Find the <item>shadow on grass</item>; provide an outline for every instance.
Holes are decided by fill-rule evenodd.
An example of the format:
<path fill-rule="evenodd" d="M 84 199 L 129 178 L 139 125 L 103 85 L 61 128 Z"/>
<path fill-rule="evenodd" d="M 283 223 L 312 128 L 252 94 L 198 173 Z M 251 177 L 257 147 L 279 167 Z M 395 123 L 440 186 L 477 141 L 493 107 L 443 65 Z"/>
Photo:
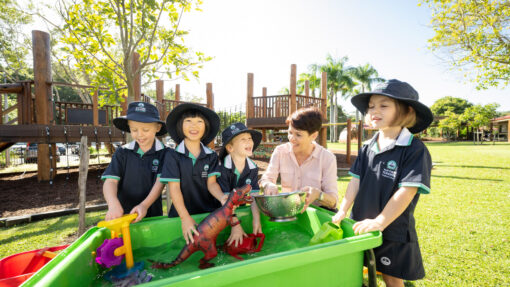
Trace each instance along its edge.
<path fill-rule="evenodd" d="M 457 179 L 462 180 L 479 180 L 488 181 L 501 182 L 504 180 L 498 179 L 492 179 L 480 178 L 464 177 L 454 176 L 450 176 L 434 175 L 433 173 L 432 177 L 447 178 Z"/>

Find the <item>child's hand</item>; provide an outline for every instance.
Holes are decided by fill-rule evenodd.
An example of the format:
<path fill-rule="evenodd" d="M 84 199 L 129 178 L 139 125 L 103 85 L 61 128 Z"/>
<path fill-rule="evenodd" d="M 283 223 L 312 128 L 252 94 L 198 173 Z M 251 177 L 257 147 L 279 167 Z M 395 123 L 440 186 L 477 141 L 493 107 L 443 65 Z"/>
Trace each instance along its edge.
<path fill-rule="evenodd" d="M 383 231 L 384 228 L 383 225 L 374 219 L 365 219 L 365 220 L 357 222 L 353 225 L 353 230 L 356 235 L 373 231 Z"/>
<path fill-rule="evenodd" d="M 229 194 L 225 193 L 220 200 L 222 207 L 226 202 L 228 200 Z"/>
<path fill-rule="evenodd" d="M 189 215 L 187 218 L 183 218 L 181 224 L 182 224 L 182 228 L 183 236 L 186 242 L 186 244 L 194 243 L 193 234 L 199 235 L 199 233 L 196 228 L 196 222 Z"/>
<path fill-rule="evenodd" d="M 262 233 L 261 224 L 259 219 L 257 222 L 254 218 L 252 225 L 253 227 L 252 231 L 253 229 L 253 234 L 258 234 Z"/>
<path fill-rule="evenodd" d="M 341 210 L 337 212 L 332 218 L 332 222 L 336 224 L 339 224 L 346 216 L 345 212 Z"/>
<path fill-rule="evenodd" d="M 124 211 L 121 205 L 119 204 L 116 205 L 108 206 L 108 210 L 106 214 L 105 219 L 107 221 L 115 219 L 123 216 L 124 212 Z"/>
<path fill-rule="evenodd" d="M 134 223 L 138 222 L 141 220 L 146 216 L 147 212 L 147 207 L 144 206 L 146 205 L 140 204 L 136 206 L 130 211 L 130 214 L 134 214 L 135 213 L 137 214 L 137 218 L 132 222 Z"/>
<path fill-rule="evenodd" d="M 267 195 L 277 195 L 278 193 L 278 187 L 275 185 L 271 183 L 269 183 L 265 186 L 264 190 L 264 194 Z"/>
<path fill-rule="evenodd" d="M 234 242 L 235 247 L 238 247 L 239 244 L 242 244 L 243 240 L 243 238 L 247 236 L 247 235 L 242 228 L 240 224 L 237 225 L 232 227 L 231 233 L 227 241 L 227 244 L 230 245 Z"/>

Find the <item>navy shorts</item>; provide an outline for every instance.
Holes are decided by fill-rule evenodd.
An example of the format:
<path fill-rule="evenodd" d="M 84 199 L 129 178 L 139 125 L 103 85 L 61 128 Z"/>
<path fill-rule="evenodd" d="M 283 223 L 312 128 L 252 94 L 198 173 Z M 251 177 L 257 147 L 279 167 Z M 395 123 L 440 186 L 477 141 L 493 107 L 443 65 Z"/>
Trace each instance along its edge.
<path fill-rule="evenodd" d="M 421 254 L 418 242 L 409 242 L 405 243 L 386 240 L 383 240 L 383 244 L 381 246 L 374 249 L 376 261 L 376 269 L 381 273 L 406 280 L 415 280 L 422 279 L 425 275 Z"/>

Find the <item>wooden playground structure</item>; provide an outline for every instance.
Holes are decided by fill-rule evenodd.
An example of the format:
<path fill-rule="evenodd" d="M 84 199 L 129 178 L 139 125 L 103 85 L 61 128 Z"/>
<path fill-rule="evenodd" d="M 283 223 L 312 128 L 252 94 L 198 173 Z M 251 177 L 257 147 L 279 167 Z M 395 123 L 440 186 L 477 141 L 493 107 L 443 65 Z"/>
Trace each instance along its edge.
<path fill-rule="evenodd" d="M 114 105 L 98 106 L 98 93 L 105 88 L 56 82 L 52 80 L 50 49 L 50 37 L 48 33 L 40 31 L 32 31 L 33 58 L 34 68 L 34 79 L 30 81 L 0 84 L 0 94 L 17 94 L 16 104 L 9 106 L 0 105 L 0 152 L 19 142 L 37 143 L 37 153 L 38 181 L 45 181 L 52 180 L 56 174 L 56 143 L 67 142 L 79 142 L 82 136 L 88 136 L 90 142 L 105 143 L 112 154 L 111 142 L 121 142 L 125 140 L 125 134 L 112 126 L 113 118 L 123 115 L 127 112 L 127 101 Z M 180 101 L 180 86 L 176 84 L 175 95 L 175 100 L 164 99 L 164 83 L 161 79 L 156 81 L 156 101 L 147 96 L 141 95 L 141 77 L 139 72 L 135 78 L 135 101 L 151 102 L 156 105 L 160 112 L 160 117 L 164 120 L 170 111 L 176 106 L 185 101 Z M 52 92 L 52 86 L 68 86 L 93 90 L 92 104 L 72 102 L 55 101 Z M 206 83 L 207 104 L 201 104 L 214 110 L 214 101 L 211 83 Z M 17 117 L 7 122 L 3 122 L 3 116 L 17 110 Z M 140 63 L 139 57 L 135 56 L 132 63 L 136 68 Z"/>

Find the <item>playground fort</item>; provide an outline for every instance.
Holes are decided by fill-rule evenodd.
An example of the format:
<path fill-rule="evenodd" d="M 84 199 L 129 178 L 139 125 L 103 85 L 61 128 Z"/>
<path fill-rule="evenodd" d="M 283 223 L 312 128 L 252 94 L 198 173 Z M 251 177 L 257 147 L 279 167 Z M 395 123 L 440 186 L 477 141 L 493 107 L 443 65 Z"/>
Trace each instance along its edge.
<path fill-rule="evenodd" d="M 98 106 L 98 93 L 105 88 L 52 81 L 49 33 L 39 31 L 32 31 L 34 79 L 30 81 L 0 84 L 0 94 L 17 94 L 16 103 L 10 106 L 0 105 L 0 153 L 18 142 L 37 143 L 37 159 L 38 181 L 52 180 L 56 174 L 56 143 L 79 142 L 82 136 L 86 136 L 95 143 L 104 143 L 112 154 L 112 143 L 125 141 L 125 134 L 112 126 L 113 118 L 124 115 L 127 109 L 127 99 L 117 105 L 108 105 Z M 327 75 L 323 71 L 321 79 L 321 97 L 310 96 L 308 80 L 305 84 L 304 95 L 297 95 L 296 90 L 296 67 L 295 63 L 291 67 L 289 95 L 268 96 L 266 86 L 262 90 L 262 96 L 254 96 L 254 74 L 248 73 L 247 82 L 246 121 L 247 127 L 261 130 L 263 134 L 263 142 L 267 141 L 267 130 L 278 130 L 287 128 L 285 121 L 289 114 L 302 107 L 314 106 L 320 109 L 326 118 Z M 139 70 L 140 60 L 136 52 L 132 62 L 135 73 L 134 100 L 155 103 L 163 120 L 175 106 L 185 102 L 180 100 L 180 84 L 175 85 L 175 100 L 164 99 L 164 80 L 156 80 L 156 100 L 141 94 L 141 74 Z M 56 101 L 52 93 L 53 86 L 68 86 L 92 91 L 92 103 Z M 205 106 L 214 110 L 214 97 L 212 83 L 206 83 L 206 102 Z M 321 130 L 319 137 L 319 144 L 326 146 L 326 124 Z M 7 122 L 2 121 L 5 115 L 17 110 L 17 117 Z M 351 138 L 351 120 L 347 122 L 348 139 Z M 347 160 L 350 159 L 350 140 L 347 140 Z"/>

